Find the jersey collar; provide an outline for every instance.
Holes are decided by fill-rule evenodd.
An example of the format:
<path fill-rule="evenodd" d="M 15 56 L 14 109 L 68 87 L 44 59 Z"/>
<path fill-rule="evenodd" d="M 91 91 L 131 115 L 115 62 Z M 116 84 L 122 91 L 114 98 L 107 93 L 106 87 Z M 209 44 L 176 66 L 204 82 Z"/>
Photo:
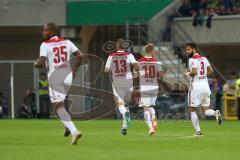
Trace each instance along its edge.
<path fill-rule="evenodd" d="M 122 52 L 120 53 L 126 52 L 122 50 L 118 50 L 117 52 Z"/>
<path fill-rule="evenodd" d="M 54 36 L 49 39 L 49 40 L 58 39 L 60 37 L 56 36 Z"/>
<path fill-rule="evenodd" d="M 144 58 L 152 58 L 154 57 L 148 56 L 144 56 Z"/>

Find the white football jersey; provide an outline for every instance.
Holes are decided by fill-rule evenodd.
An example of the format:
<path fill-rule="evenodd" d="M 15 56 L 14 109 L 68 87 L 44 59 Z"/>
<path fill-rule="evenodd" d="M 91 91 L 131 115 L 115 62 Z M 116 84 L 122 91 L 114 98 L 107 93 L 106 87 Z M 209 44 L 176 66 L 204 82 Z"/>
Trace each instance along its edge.
<path fill-rule="evenodd" d="M 47 41 L 43 42 L 40 47 L 40 56 L 48 57 L 47 58 L 47 65 L 46 63 L 48 70 L 48 77 L 50 77 L 50 76 L 55 69 L 71 69 L 70 62 L 69 62 L 71 54 L 79 50 L 78 49 L 70 40 L 66 40 L 55 36 L 53 37 Z"/>
<path fill-rule="evenodd" d="M 158 74 L 161 70 L 162 72 L 162 66 L 160 61 L 156 58 L 149 58 L 145 57 L 138 60 L 140 76 L 140 82 L 141 90 L 150 90 L 154 88 L 158 88 Z"/>
<path fill-rule="evenodd" d="M 192 68 L 197 68 L 197 75 L 193 76 L 191 82 L 194 83 L 206 83 L 208 84 L 207 72 L 207 68 L 210 66 L 209 62 L 206 57 L 204 57 L 200 55 L 194 55 L 193 57 L 189 59 L 189 70 L 192 71 Z"/>
<path fill-rule="evenodd" d="M 133 76 L 132 75 L 131 68 L 131 64 L 136 63 L 138 63 L 137 62 L 132 54 L 133 53 L 122 51 L 118 51 L 109 55 L 108 59 L 107 60 L 106 65 L 105 67 L 111 70 L 112 74 L 113 83 L 117 84 L 118 85 L 127 85 L 126 82 L 126 80 L 132 80 Z"/>

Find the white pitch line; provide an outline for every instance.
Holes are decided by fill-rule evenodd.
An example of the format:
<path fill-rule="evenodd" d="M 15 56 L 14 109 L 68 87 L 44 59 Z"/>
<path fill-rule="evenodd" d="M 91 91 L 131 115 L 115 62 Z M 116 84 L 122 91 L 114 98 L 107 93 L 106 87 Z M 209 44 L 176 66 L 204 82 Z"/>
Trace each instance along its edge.
<path fill-rule="evenodd" d="M 178 137 L 181 139 L 185 139 L 198 138 L 202 138 L 204 136 L 193 135 L 191 136 Z"/>
<path fill-rule="evenodd" d="M 177 135 L 165 135 L 157 134 L 152 136 L 155 140 L 158 139 L 164 139 L 162 140 L 167 139 L 185 139 L 198 138 L 202 138 L 202 136 L 193 135 L 189 136 Z M 113 134 L 96 134 L 92 133 L 94 134 L 88 134 L 85 136 L 123 136 L 119 133 Z M 147 134 L 127 134 L 129 135 L 125 135 L 128 136 L 151 136 Z"/>

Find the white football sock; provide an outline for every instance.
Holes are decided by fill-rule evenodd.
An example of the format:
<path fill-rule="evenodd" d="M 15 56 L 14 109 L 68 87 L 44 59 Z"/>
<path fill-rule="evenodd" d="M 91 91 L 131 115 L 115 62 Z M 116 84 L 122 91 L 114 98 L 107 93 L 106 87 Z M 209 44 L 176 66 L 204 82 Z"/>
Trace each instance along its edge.
<path fill-rule="evenodd" d="M 65 109 L 64 107 L 61 107 L 57 109 L 56 112 L 57 114 L 61 120 L 61 121 L 64 125 L 66 127 L 70 130 L 71 134 L 74 135 L 76 133 L 77 129 L 71 120 L 71 118 L 69 114 Z"/>
<path fill-rule="evenodd" d="M 127 124 L 125 114 L 123 117 L 123 121 L 122 128 L 126 128 L 125 129 L 127 128 Z"/>
<path fill-rule="evenodd" d="M 212 109 L 207 109 L 205 112 L 205 116 L 215 116 L 215 111 Z"/>
<path fill-rule="evenodd" d="M 126 111 L 126 107 L 124 105 L 120 105 L 119 108 L 119 110 L 122 116 L 123 121 L 122 128 L 127 128 L 126 117 L 125 115 Z"/>
<path fill-rule="evenodd" d="M 125 115 L 126 111 L 126 107 L 124 105 L 120 105 L 119 108 L 120 113 L 123 115 Z"/>
<path fill-rule="evenodd" d="M 196 131 L 197 132 L 201 131 L 199 123 L 199 120 L 197 115 L 196 112 L 190 112 L 191 116 L 191 120 L 194 127 Z"/>
<path fill-rule="evenodd" d="M 156 118 L 155 113 L 155 111 L 153 107 L 151 107 L 150 106 L 149 111 L 151 115 L 151 118 L 154 119 Z"/>
<path fill-rule="evenodd" d="M 147 124 L 150 130 L 151 128 L 152 130 L 152 122 L 151 118 L 150 113 L 149 111 L 144 111 L 144 117 Z"/>

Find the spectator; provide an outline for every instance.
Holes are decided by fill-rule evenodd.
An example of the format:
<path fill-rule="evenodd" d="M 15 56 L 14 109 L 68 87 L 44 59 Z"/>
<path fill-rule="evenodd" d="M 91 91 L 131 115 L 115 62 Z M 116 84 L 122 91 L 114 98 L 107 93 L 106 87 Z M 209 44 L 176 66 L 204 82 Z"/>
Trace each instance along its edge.
<path fill-rule="evenodd" d="M 228 9 L 228 12 L 224 5 L 221 5 L 220 8 L 220 13 L 218 14 L 223 15 L 229 15 L 230 14 Z"/>
<path fill-rule="evenodd" d="M 50 100 L 48 86 L 48 81 L 45 74 L 43 73 L 40 74 L 39 87 L 39 92 L 40 108 L 40 117 L 45 118 L 49 118 L 50 106 Z"/>
<path fill-rule="evenodd" d="M 36 118 L 36 108 L 35 99 L 35 95 L 32 91 L 31 89 L 27 89 L 26 92 L 26 94 L 20 107 L 18 113 L 19 118 Z"/>
<path fill-rule="evenodd" d="M 178 11 L 181 15 L 183 17 L 190 17 L 191 15 L 191 10 L 192 8 L 190 3 L 189 0 L 183 0 L 183 2 Z"/>
<path fill-rule="evenodd" d="M 232 15 L 239 14 L 240 8 L 239 9 L 240 4 L 240 0 L 183 0 L 183 2 L 179 9 L 179 13 L 181 13 L 181 16 L 184 17 L 188 17 L 192 16 L 194 21 L 193 20 L 193 25 L 196 26 L 199 24 L 200 25 L 202 25 L 203 19 L 204 21 L 205 16 L 224 15 Z"/>
<path fill-rule="evenodd" d="M 229 81 L 228 79 L 227 81 L 223 88 L 223 92 L 226 93 L 231 93 L 229 94 L 235 93 L 236 81 L 236 73 L 235 72 L 231 72 L 229 77 Z"/>
<path fill-rule="evenodd" d="M 233 7 L 233 1 L 231 0 L 223 0 L 223 4 L 225 9 L 227 10 L 231 10 Z"/>
<path fill-rule="evenodd" d="M 0 117 L 7 118 L 8 116 L 8 109 L 7 100 L 3 93 L 1 91 L 0 93 Z"/>
<path fill-rule="evenodd" d="M 237 112 L 238 120 L 240 120 L 240 72 L 238 75 L 238 79 L 236 81 L 236 88 L 237 102 L 238 103 Z"/>
<path fill-rule="evenodd" d="M 238 7 L 237 6 L 233 6 L 232 13 L 234 15 L 240 14 L 238 12 Z"/>
<path fill-rule="evenodd" d="M 199 11 L 201 16 L 202 14 L 202 16 L 206 15 L 206 12 L 209 5 L 209 1 L 207 0 L 201 0 L 199 3 Z"/>
<path fill-rule="evenodd" d="M 210 0 L 209 3 L 209 8 L 215 10 L 217 8 L 219 1 L 217 0 Z"/>
<path fill-rule="evenodd" d="M 220 82 L 219 77 L 215 76 L 213 79 L 212 87 L 211 85 L 210 88 L 211 88 L 213 95 L 214 93 L 215 105 L 215 110 L 221 110 L 222 103 L 223 89 L 222 83 Z"/>
<path fill-rule="evenodd" d="M 232 14 L 235 15 L 240 14 L 240 0 L 235 0 L 233 3 Z"/>

